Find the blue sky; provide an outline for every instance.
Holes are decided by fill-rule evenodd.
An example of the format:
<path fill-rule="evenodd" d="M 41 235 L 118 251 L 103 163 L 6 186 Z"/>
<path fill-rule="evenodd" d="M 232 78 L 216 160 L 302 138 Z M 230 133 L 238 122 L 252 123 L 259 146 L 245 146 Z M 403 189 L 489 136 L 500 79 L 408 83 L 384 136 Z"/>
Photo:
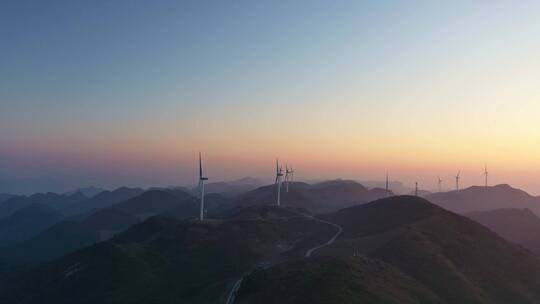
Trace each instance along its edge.
<path fill-rule="evenodd" d="M 428 1 L 40 1 L 2 1 L 0 11 L 0 177 L 48 176 L 110 186 L 123 184 L 154 185 L 192 182 L 196 152 L 202 149 L 208 156 L 209 171 L 218 179 L 271 174 L 273 158 L 278 156 L 300 164 L 305 178 L 338 176 L 371 179 L 389 167 L 405 182 L 422 181 L 426 187 L 435 187 L 435 175 L 453 174 L 458 167 L 470 172 L 470 184 L 476 183 L 476 173 L 487 161 L 500 172 L 498 182 L 506 181 L 536 191 L 540 186 L 529 181 L 539 170 L 537 135 L 533 132 L 538 112 L 537 72 L 540 28 L 537 2 L 486 1 L 437 3 Z"/>

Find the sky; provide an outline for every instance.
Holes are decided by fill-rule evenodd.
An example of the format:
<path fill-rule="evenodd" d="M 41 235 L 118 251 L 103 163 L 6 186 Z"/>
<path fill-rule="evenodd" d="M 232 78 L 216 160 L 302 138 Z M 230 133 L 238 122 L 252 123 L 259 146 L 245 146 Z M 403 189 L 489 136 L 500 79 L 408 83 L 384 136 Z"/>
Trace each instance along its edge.
<path fill-rule="evenodd" d="M 435 189 L 440 175 L 445 188 L 453 187 L 453 176 L 461 169 L 463 186 L 481 184 L 484 165 L 488 165 L 490 184 L 507 183 L 540 195 L 540 48 L 540 3 L 532 1 L 315 1 L 4 1 L 0 2 L 0 183 L 2 192 L 15 181 L 38 180 L 37 185 L 54 188 L 95 185 L 103 187 L 195 184 L 197 152 L 202 150 L 206 173 L 213 181 L 252 176 L 273 178 L 275 157 L 294 165 L 297 178 L 306 180 L 338 177 L 382 181 L 387 170 L 391 178 L 412 186 L 416 180 L 423 189 Z"/>

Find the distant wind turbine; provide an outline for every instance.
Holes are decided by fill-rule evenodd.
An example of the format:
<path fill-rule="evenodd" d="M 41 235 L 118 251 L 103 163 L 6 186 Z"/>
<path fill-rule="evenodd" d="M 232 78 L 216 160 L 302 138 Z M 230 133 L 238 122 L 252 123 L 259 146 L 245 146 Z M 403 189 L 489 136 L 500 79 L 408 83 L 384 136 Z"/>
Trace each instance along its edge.
<path fill-rule="evenodd" d="M 277 187 L 277 206 L 280 206 L 280 192 L 283 174 L 283 172 L 282 168 L 279 164 L 279 160 L 277 158 L 276 161 L 276 175 L 275 184 Z"/>
<path fill-rule="evenodd" d="M 199 153 L 199 179 L 200 199 L 200 216 L 199 218 L 201 222 L 204 220 L 204 198 L 205 194 L 204 187 L 204 182 L 208 180 L 208 178 L 203 176 L 202 157 L 200 151 Z"/>
<path fill-rule="evenodd" d="M 286 165 L 286 174 L 285 174 L 286 190 L 287 194 L 289 191 L 289 182 L 293 181 L 294 175 L 294 171 L 292 166 L 291 165 L 290 169 L 288 165 Z"/>
<path fill-rule="evenodd" d="M 459 170 L 456 176 L 455 175 L 456 185 L 456 191 L 459 191 L 459 184 L 460 176 L 460 172 Z"/>
<path fill-rule="evenodd" d="M 385 188 L 387 196 L 390 196 L 389 187 L 389 175 L 387 170 L 386 175 L 386 181 Z"/>
<path fill-rule="evenodd" d="M 439 175 L 438 177 L 438 192 L 442 192 L 442 181 L 443 181 Z"/>
<path fill-rule="evenodd" d="M 481 176 L 484 176 L 485 178 L 485 188 L 489 187 L 488 186 L 488 174 L 487 165 L 485 165 L 485 169 Z"/>
<path fill-rule="evenodd" d="M 418 196 L 418 182 L 415 182 L 415 196 Z"/>

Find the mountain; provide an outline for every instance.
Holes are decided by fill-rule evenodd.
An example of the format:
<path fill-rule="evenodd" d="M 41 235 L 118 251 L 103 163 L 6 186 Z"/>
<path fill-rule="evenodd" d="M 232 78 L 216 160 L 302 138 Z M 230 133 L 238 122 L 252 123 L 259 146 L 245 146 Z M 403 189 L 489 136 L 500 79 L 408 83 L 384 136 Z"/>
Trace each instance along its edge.
<path fill-rule="evenodd" d="M 415 190 L 414 189 L 406 186 L 402 183 L 398 181 L 389 181 L 389 190 L 398 195 L 406 194 L 410 193 Z M 386 181 L 359 181 L 357 182 L 369 188 L 379 188 L 384 189 L 386 186 Z"/>
<path fill-rule="evenodd" d="M 540 260 L 528 251 L 503 239 L 483 226 L 469 219 L 442 209 L 419 197 L 409 196 L 398 196 L 344 209 L 320 217 L 341 226 L 343 230 L 336 242 L 315 252 L 315 258 L 293 264 L 289 267 L 277 265 L 257 272 L 245 278 L 247 285 L 240 288 L 238 299 L 246 299 L 243 303 L 249 303 L 249 299 L 256 299 L 258 303 L 364 303 L 359 300 L 364 298 L 366 303 L 522 303 L 538 303 L 540 299 Z M 335 266 L 347 273 L 334 272 Z M 333 258 L 328 261 L 319 259 L 326 257 Z M 299 288 L 289 288 L 288 283 Z"/>
<path fill-rule="evenodd" d="M 0 246 L 5 246 L 26 240 L 34 236 L 43 230 L 51 226 L 62 219 L 62 217 L 60 213 L 54 209 L 43 204 L 35 204 L 35 203 L 19 209 L 9 216 L 4 218 L 0 219 Z"/>
<path fill-rule="evenodd" d="M 143 219 L 154 215 L 173 210 L 182 206 L 183 204 L 190 214 L 198 214 L 194 211 L 198 208 L 198 204 L 195 203 L 195 198 L 188 193 L 182 191 L 164 190 L 149 190 L 124 202 L 114 205 L 114 207 Z"/>
<path fill-rule="evenodd" d="M 15 195 L 4 193 L 0 193 L 0 203 L 1 203 L 15 196 Z"/>
<path fill-rule="evenodd" d="M 205 184 L 205 189 L 206 193 L 216 193 L 228 196 L 229 197 L 234 196 L 241 193 L 253 190 L 260 187 L 264 185 L 264 183 L 262 180 L 250 177 L 246 177 L 241 179 L 231 181 L 223 182 L 217 182 L 209 183 Z M 194 193 L 198 193 L 198 187 L 192 190 Z"/>
<path fill-rule="evenodd" d="M 140 222 L 137 218 L 116 208 L 105 208 L 97 211 L 85 217 L 80 221 L 70 220 L 61 221 L 38 233 L 32 238 L 3 249 L 0 253 L 0 259 L 3 259 L 4 264 L 17 265 L 24 264 L 32 264 L 43 261 L 48 261 L 97 242 L 106 240 L 134 225 Z"/>
<path fill-rule="evenodd" d="M 47 261 L 92 244 L 100 240 L 100 236 L 98 232 L 76 221 L 61 221 L 48 228 L 29 240 L 25 241 L 4 249 L 0 253 L 0 259 L 6 264 L 14 265 L 18 267 L 25 264 L 33 264 L 43 261 Z"/>
<path fill-rule="evenodd" d="M 132 198 L 141 194 L 145 191 L 140 188 L 132 188 L 122 187 L 111 191 L 104 191 L 93 197 L 92 198 L 81 201 L 66 208 L 62 211 L 67 215 L 75 215 L 85 213 L 94 210 L 110 207 L 114 205 Z"/>
<path fill-rule="evenodd" d="M 65 194 L 70 195 L 78 192 L 82 194 L 87 198 L 91 198 L 107 190 L 101 188 L 93 187 L 95 186 L 91 186 L 89 187 L 81 188 L 71 191 L 70 191 Z"/>
<path fill-rule="evenodd" d="M 65 195 L 53 193 L 40 193 L 34 194 L 30 196 L 16 196 L 6 200 L 6 201 L 0 203 L 0 218 L 6 217 L 12 214 L 16 211 L 24 207 L 34 204 L 42 204 L 56 209 L 61 210 L 79 202 L 86 200 L 86 198 L 79 192 L 69 195 Z"/>
<path fill-rule="evenodd" d="M 205 194 L 205 214 L 207 218 L 224 218 L 229 216 L 234 213 L 234 209 L 231 208 L 231 199 L 221 194 L 213 193 Z M 164 211 L 163 214 L 178 219 L 186 219 L 199 217 L 200 211 L 200 198 L 196 197 L 190 197 L 177 202 L 177 205 L 172 209 Z"/>
<path fill-rule="evenodd" d="M 507 240 L 520 245 L 530 250 L 535 253 L 540 255 L 540 218 L 528 209 L 515 209 L 507 208 L 505 209 L 501 209 L 486 211 L 479 211 L 467 213 L 466 216 L 487 227 Z"/>
<path fill-rule="evenodd" d="M 474 186 L 462 190 L 438 193 L 436 193 L 426 196 L 428 200 L 448 210 L 462 214 L 474 211 L 482 211 L 506 208 L 510 208 L 529 209 L 540 216 L 540 198 L 534 197 L 519 189 L 513 188 L 506 184 L 502 184 L 490 187 Z"/>
<path fill-rule="evenodd" d="M 289 192 L 286 192 L 286 186 L 284 183 L 281 193 L 281 203 L 283 205 L 305 209 L 315 213 L 322 213 L 337 210 L 354 205 L 361 204 L 383 197 L 387 196 L 386 190 L 378 188 L 369 189 L 353 181 L 345 180 L 334 180 L 311 185 L 299 182 L 291 182 L 289 188 Z M 276 198 L 276 185 L 265 186 L 243 194 L 234 199 L 232 205 L 238 207 L 243 207 L 253 205 L 262 205 L 275 204 Z"/>
<path fill-rule="evenodd" d="M 248 276 L 242 283 L 236 303 L 240 304 L 259 303 L 310 304 L 342 303 L 353 304 L 378 304 L 382 303 L 393 304 L 444 303 L 425 287 L 388 264 L 381 261 L 364 257 L 351 257 L 341 259 L 327 256 L 309 259 L 297 260 L 281 264 L 264 271 L 257 271 Z"/>
<path fill-rule="evenodd" d="M 6 303 L 114 303 L 219 303 L 224 301 L 230 287 L 240 274 L 265 261 L 275 261 L 285 256 L 301 256 L 306 249 L 322 242 L 334 233 L 334 229 L 311 218 L 295 216 L 290 218 L 244 219 L 234 219 L 201 223 L 192 221 L 183 221 L 161 216 L 152 217 L 110 240 L 85 248 L 24 273 L 0 288 L 0 302 Z"/>
<path fill-rule="evenodd" d="M 105 208 L 97 211 L 91 214 L 84 219 L 81 223 L 86 227 L 94 231 L 97 231 L 101 233 L 116 233 L 124 230 L 138 223 L 139 219 L 136 217 L 127 213 L 116 208 Z"/>

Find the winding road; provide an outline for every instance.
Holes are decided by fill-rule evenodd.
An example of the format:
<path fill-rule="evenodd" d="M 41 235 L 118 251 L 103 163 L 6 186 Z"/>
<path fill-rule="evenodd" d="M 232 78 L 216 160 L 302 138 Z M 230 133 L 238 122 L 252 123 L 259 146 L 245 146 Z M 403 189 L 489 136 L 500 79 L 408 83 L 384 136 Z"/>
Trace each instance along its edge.
<path fill-rule="evenodd" d="M 330 240 L 323 244 L 314 247 L 307 250 L 303 258 L 310 258 L 314 252 L 322 248 L 333 244 L 342 232 L 343 228 L 337 224 L 322 220 L 316 218 L 312 216 L 306 216 L 316 221 L 330 225 L 335 226 L 338 230 L 330 239 Z M 246 273 L 236 281 L 227 298 L 226 304 L 234 304 L 236 297 L 238 291 L 244 278 L 249 273 Z"/>

